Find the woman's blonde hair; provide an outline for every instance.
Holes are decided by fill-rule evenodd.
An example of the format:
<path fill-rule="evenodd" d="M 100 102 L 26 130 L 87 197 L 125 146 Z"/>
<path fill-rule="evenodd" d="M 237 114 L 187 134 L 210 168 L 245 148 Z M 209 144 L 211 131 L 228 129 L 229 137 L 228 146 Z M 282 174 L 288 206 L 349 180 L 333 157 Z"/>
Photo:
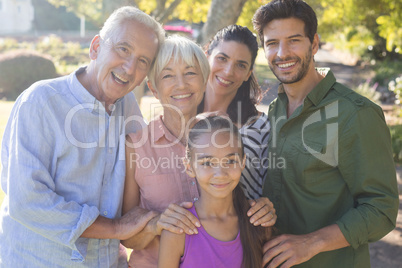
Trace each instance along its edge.
<path fill-rule="evenodd" d="M 204 79 L 204 83 L 207 82 L 210 70 L 208 59 L 202 49 L 194 42 L 185 37 L 174 35 L 168 37 L 165 41 L 160 48 L 159 53 L 153 66 L 149 73 L 148 78 L 154 88 L 156 88 L 155 82 L 160 72 L 164 69 L 172 58 L 176 64 L 180 59 L 190 66 L 195 66 L 195 60 L 197 60 L 201 70 Z"/>

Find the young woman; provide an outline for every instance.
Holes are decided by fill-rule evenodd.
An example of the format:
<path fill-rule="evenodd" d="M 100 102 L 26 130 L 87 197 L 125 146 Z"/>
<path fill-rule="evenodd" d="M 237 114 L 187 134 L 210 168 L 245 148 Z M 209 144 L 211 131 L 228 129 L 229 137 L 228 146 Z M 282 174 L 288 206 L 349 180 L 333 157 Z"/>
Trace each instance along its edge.
<path fill-rule="evenodd" d="M 256 227 L 249 223 L 245 213 L 249 207 L 248 202 L 239 184 L 240 177 L 245 164 L 245 158 L 241 139 L 237 127 L 227 118 L 212 116 L 201 120 L 196 123 L 189 133 L 187 149 L 186 171 L 190 177 L 196 178 L 200 193 L 200 197 L 189 211 L 199 219 L 202 225 L 199 229 L 198 235 L 190 236 L 183 234 L 174 234 L 166 231 L 162 232 L 158 266 L 162 268 L 227 267 L 235 268 L 248 267 L 262 267 L 262 244 L 268 240 L 270 228 Z"/>
<path fill-rule="evenodd" d="M 193 202 L 198 199 L 199 195 L 195 179 L 186 174 L 182 159 L 185 155 L 185 148 L 188 126 L 193 123 L 197 112 L 197 108 L 203 97 L 207 80 L 209 75 L 209 66 L 208 61 L 202 49 L 193 42 L 183 37 L 174 36 L 167 39 L 161 47 L 155 63 L 149 75 L 149 86 L 155 97 L 159 100 L 163 107 L 163 115 L 151 121 L 147 127 L 128 136 L 126 146 L 126 178 L 123 202 L 123 214 L 131 213 L 136 218 L 143 217 L 149 211 L 155 211 L 155 216 L 140 233 L 122 242 L 125 246 L 134 249 L 129 262 L 129 266 L 145 268 L 157 266 L 160 235 L 163 229 L 176 233 L 182 233 L 193 234 L 198 233 L 199 220 L 182 206 L 191 207 Z M 273 223 L 268 199 L 260 198 L 247 213 L 252 224 L 267 226 Z"/>
<path fill-rule="evenodd" d="M 245 154 L 247 155 L 246 166 L 242 174 L 240 182 L 248 199 L 256 199 L 262 196 L 262 185 L 266 175 L 268 160 L 268 151 L 267 146 L 270 127 L 267 115 L 258 111 L 256 105 L 262 100 L 262 92 L 253 73 L 253 67 L 258 51 L 258 44 L 256 38 L 248 28 L 237 25 L 231 25 L 219 31 L 214 37 L 207 47 L 206 51 L 211 70 L 208 80 L 204 100 L 200 105 L 198 111 L 203 112 L 219 111 L 228 114 L 230 118 L 239 128 L 244 144 Z"/>

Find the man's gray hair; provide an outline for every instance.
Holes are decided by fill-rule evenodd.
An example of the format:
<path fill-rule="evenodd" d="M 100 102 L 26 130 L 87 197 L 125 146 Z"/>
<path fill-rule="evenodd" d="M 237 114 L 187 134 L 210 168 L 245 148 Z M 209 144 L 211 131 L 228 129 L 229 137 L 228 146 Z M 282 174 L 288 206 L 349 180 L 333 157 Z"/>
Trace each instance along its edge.
<path fill-rule="evenodd" d="M 102 40 L 106 40 L 110 38 L 112 34 L 123 22 L 128 21 L 135 21 L 140 23 L 152 29 L 157 35 L 159 47 L 164 41 L 165 37 L 165 32 L 161 25 L 157 21 L 147 14 L 137 8 L 130 6 L 125 6 L 115 10 L 109 17 L 105 22 L 99 34 Z"/>
<path fill-rule="evenodd" d="M 148 78 L 154 88 L 156 88 L 155 82 L 157 77 L 166 66 L 172 58 L 175 64 L 179 61 L 182 60 L 190 66 L 195 66 L 196 64 L 195 60 L 197 60 L 201 70 L 205 84 L 207 82 L 210 71 L 210 68 L 208 60 L 203 50 L 194 42 L 185 37 L 174 35 L 168 37 L 165 41 L 160 48 L 159 53 L 152 68 L 149 73 Z"/>

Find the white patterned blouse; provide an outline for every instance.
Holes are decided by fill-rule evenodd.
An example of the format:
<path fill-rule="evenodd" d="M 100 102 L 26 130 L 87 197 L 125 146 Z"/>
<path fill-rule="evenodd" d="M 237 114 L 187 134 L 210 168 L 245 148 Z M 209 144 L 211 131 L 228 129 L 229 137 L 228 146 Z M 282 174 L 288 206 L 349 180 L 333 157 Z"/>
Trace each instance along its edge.
<path fill-rule="evenodd" d="M 248 199 L 256 199 L 262 196 L 262 188 L 267 172 L 269 162 L 268 155 L 268 147 L 267 147 L 270 130 L 270 125 L 268 117 L 266 114 L 262 113 L 253 123 L 243 126 L 239 131 L 243 141 L 245 154 L 247 158 L 246 162 L 246 166 L 242 173 L 240 182 Z"/>

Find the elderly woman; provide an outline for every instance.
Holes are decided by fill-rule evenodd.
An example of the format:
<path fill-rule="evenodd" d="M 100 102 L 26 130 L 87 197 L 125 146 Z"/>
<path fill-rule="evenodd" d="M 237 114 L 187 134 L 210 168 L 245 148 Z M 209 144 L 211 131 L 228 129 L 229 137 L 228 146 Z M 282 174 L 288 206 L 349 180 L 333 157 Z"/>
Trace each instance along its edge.
<path fill-rule="evenodd" d="M 163 106 L 163 114 L 159 117 L 150 122 L 148 126 L 139 132 L 128 135 L 126 149 L 126 180 L 123 205 L 123 215 L 134 210 L 137 217 L 145 215 L 150 211 L 154 211 L 155 216 L 140 233 L 122 242 L 126 246 L 134 249 L 129 261 L 130 267 L 157 267 L 157 263 L 160 235 L 163 229 L 178 233 L 196 234 L 200 224 L 198 219 L 186 209 L 192 206 L 192 202 L 198 199 L 199 195 L 195 179 L 187 176 L 182 160 L 185 155 L 185 149 L 187 130 L 194 120 L 197 113 L 197 107 L 201 102 L 204 94 L 209 73 L 209 63 L 201 48 L 191 41 L 183 37 L 174 36 L 167 39 L 161 48 L 158 56 L 149 76 L 149 87 L 154 95 Z M 253 215 L 250 220 L 254 224 L 260 224 L 268 221 L 269 208 L 267 199 L 261 199 L 254 203 L 247 215 Z"/>

